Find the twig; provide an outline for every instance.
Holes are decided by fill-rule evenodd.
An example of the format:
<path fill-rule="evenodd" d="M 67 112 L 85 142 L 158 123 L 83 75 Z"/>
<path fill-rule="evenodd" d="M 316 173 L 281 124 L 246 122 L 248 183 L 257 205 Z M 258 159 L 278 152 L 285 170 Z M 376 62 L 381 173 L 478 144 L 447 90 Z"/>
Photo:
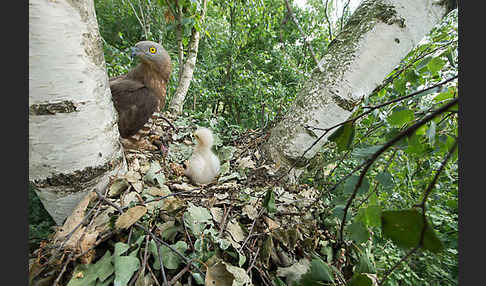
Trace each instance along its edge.
<path fill-rule="evenodd" d="M 62 270 L 61 271 L 57 277 L 53 284 L 55 286 L 57 286 L 62 276 L 66 270 L 67 266 L 71 260 L 71 259 L 73 255 L 73 253 L 70 253 L 66 261 L 63 266 Z"/>
<path fill-rule="evenodd" d="M 174 285 L 177 281 L 179 279 L 189 270 L 190 266 L 190 264 L 186 264 L 186 266 L 177 274 L 170 280 L 169 285 Z"/>
<path fill-rule="evenodd" d="M 164 266 L 162 259 L 162 257 L 160 253 L 160 243 L 156 240 L 155 235 L 150 232 L 150 236 L 154 239 L 156 243 L 158 259 L 159 259 L 160 269 L 163 279 L 163 285 L 168 286 L 167 278 L 165 273 Z"/>
<path fill-rule="evenodd" d="M 342 14 L 340 24 L 340 30 L 342 30 L 343 26 L 343 24 L 345 16 L 346 9 L 347 9 L 350 3 L 350 0 L 348 0 L 346 4 L 344 5 Z"/>
<path fill-rule="evenodd" d="M 63 247 L 65 243 L 69 240 L 76 230 L 87 221 L 88 218 L 95 209 L 100 205 L 101 201 L 102 200 L 98 200 L 98 201 L 93 208 L 91 208 L 81 221 L 77 224 L 75 228 L 68 233 L 64 238 L 58 249 L 59 250 Z"/>
<path fill-rule="evenodd" d="M 167 118 L 161 115 L 157 116 L 160 118 L 161 118 L 169 124 L 171 128 L 175 130 L 176 131 L 178 130 Z"/>
<path fill-rule="evenodd" d="M 375 106 L 368 106 L 362 107 L 373 110 L 390 104 L 396 102 L 409 98 L 424 92 L 445 84 L 449 82 L 458 78 L 458 75 L 456 75 L 452 77 L 436 84 L 427 88 L 420 90 L 405 96 L 403 96 Z"/>
<path fill-rule="evenodd" d="M 328 24 L 328 30 L 329 36 L 329 40 L 332 40 L 333 36 L 332 38 L 332 29 L 330 20 L 327 12 L 328 10 L 328 1 L 330 0 L 326 0 L 325 5 L 325 11 L 324 9 L 326 19 Z"/>
<path fill-rule="evenodd" d="M 253 268 L 255 263 L 260 251 L 260 248 L 257 248 L 255 256 L 253 258 L 251 263 L 250 264 L 250 265 L 246 271 L 246 273 L 249 273 L 252 268 Z"/>
<path fill-rule="evenodd" d="M 157 278 L 153 272 L 150 266 L 150 264 L 147 264 L 147 268 L 151 274 L 152 277 L 157 285 L 157 286 L 161 286 L 160 285 Z"/>
<path fill-rule="evenodd" d="M 152 202 L 157 201 L 173 196 L 184 194 L 191 193 L 198 190 L 201 190 L 201 188 L 197 188 L 187 191 L 182 191 L 174 193 L 170 193 L 170 194 L 164 196 L 158 197 L 145 201 L 144 204 L 146 204 Z M 125 208 L 127 208 L 126 206 Z"/>
<path fill-rule="evenodd" d="M 285 0 L 285 2 L 288 13 L 290 16 L 292 20 L 297 27 L 303 39 L 306 46 L 308 47 L 311 54 L 316 65 L 317 66 L 319 67 L 319 63 L 315 54 L 312 46 L 309 42 L 307 38 L 297 20 L 292 10 L 288 1 L 289 0 Z"/>
<path fill-rule="evenodd" d="M 418 56 L 413 61 L 409 63 L 405 66 L 403 68 L 399 69 L 399 67 L 395 68 L 392 75 L 383 81 L 383 83 L 375 88 L 372 93 L 375 93 L 381 90 L 387 85 L 392 82 L 401 74 L 411 66 L 424 57 L 433 53 L 440 49 L 441 49 L 455 42 L 454 41 L 453 39 L 452 41 L 440 46 L 429 52 L 424 51 L 423 53 Z"/>
<path fill-rule="evenodd" d="M 149 235 L 146 235 L 145 238 L 145 244 L 144 255 L 143 259 L 142 266 L 137 273 L 134 278 L 130 283 L 129 286 L 133 286 L 136 281 L 137 281 L 140 274 L 144 275 L 144 271 L 146 266 L 146 264 L 148 257 L 148 241 Z M 141 278 L 144 279 L 144 276 Z"/>
<path fill-rule="evenodd" d="M 182 224 L 184 228 L 187 239 L 188 238 L 191 248 L 194 249 L 194 245 L 190 236 L 187 230 L 187 228 L 185 224 L 184 220 L 182 220 Z"/>
<path fill-rule="evenodd" d="M 229 214 L 232 208 L 232 205 L 230 205 L 230 206 L 227 210 L 225 206 L 225 213 L 221 222 L 221 226 L 219 234 L 221 237 L 226 227 L 226 221 Z"/>
<path fill-rule="evenodd" d="M 246 238 L 243 243 L 239 250 L 240 253 L 242 251 L 244 247 L 251 235 L 253 231 L 255 224 L 257 220 L 263 213 L 265 209 L 265 208 L 262 207 L 262 208 L 255 219 L 254 219 L 249 232 L 247 237 Z"/>

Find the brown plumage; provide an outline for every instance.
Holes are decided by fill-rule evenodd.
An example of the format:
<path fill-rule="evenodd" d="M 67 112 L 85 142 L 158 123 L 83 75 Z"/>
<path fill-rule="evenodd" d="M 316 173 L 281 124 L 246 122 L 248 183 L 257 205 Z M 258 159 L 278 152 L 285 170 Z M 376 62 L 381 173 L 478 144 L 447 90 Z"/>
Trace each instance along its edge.
<path fill-rule="evenodd" d="M 118 114 L 118 126 L 121 137 L 126 138 L 137 133 L 149 119 L 153 113 L 163 108 L 165 104 L 166 90 L 167 85 L 172 68 L 170 57 L 167 52 L 160 44 L 150 41 L 140 41 L 132 49 L 132 55 L 138 56 L 140 63 L 126 74 L 110 79 L 110 87 L 114 104 Z"/>

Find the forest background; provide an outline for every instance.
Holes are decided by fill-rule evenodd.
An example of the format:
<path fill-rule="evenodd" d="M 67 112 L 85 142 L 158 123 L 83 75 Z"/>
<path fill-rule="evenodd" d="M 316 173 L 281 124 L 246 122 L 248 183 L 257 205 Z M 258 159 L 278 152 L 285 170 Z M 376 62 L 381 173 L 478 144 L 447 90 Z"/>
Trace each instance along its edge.
<path fill-rule="evenodd" d="M 129 48 L 142 39 L 160 42 L 169 53 L 173 61 L 173 70 L 168 88 L 168 104 L 177 90 L 180 74 L 178 44 L 182 43 L 186 55 L 194 29 L 201 33 L 194 73 L 183 106 L 183 115 L 203 124 L 213 118 L 217 119 L 213 127 L 224 142 L 230 142 L 248 130 L 269 129 L 281 118 L 313 70 L 327 47 L 339 33 L 359 1 L 308 1 L 299 5 L 291 4 L 292 18 L 285 1 L 209 1 L 203 22 L 200 14 L 202 1 L 177 1 L 182 13 L 180 19 L 175 18 L 166 1 L 118 0 L 95 0 L 99 28 L 103 41 L 107 73 L 111 77 L 125 73 L 133 66 Z M 406 95 L 416 95 L 378 108 L 353 123 L 351 128 L 341 128 L 322 149 L 301 177 L 301 183 L 311 185 L 325 193 L 330 206 L 325 224 L 338 227 L 340 215 L 358 177 L 352 176 L 332 192 L 328 192 L 367 157 L 405 128 L 422 119 L 430 112 L 458 96 L 457 81 L 458 16 L 456 8 L 414 49 L 373 93 L 365 97 L 356 110 L 355 115 L 361 114 L 370 106 L 375 106 Z M 382 209 L 403 209 L 412 207 L 422 199 L 424 189 L 436 178 L 435 190 L 428 201 L 428 216 L 443 246 L 443 250 L 436 254 L 426 251 L 417 253 L 389 276 L 386 285 L 457 285 L 458 267 L 458 180 L 457 149 L 442 169 L 442 162 L 457 141 L 457 108 L 431 120 L 412 136 L 395 144 L 390 152 L 378 159 L 366 177 L 362 196 L 352 216 L 360 215 L 359 207 L 380 205 Z M 372 232 L 360 232 L 357 224 L 353 239 L 359 242 L 370 241 L 374 266 L 379 277 L 403 258 L 407 252 L 383 237 L 377 222 L 371 221 L 365 227 Z M 32 248 L 51 231 L 52 223 L 31 190 L 29 200 L 29 240 Z"/>

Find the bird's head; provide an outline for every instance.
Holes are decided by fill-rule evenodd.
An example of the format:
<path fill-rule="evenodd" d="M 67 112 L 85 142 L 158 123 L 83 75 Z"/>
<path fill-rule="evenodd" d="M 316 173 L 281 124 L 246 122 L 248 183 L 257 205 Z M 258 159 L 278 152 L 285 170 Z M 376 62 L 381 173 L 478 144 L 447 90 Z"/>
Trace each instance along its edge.
<path fill-rule="evenodd" d="M 137 57 L 141 59 L 145 63 L 160 65 L 164 64 L 168 57 L 167 51 L 159 44 L 155 42 L 151 41 L 143 41 L 136 43 L 132 49 L 132 57 Z"/>
<path fill-rule="evenodd" d="M 200 127 L 194 132 L 194 136 L 199 146 L 203 147 L 204 148 L 211 148 L 214 142 L 213 135 L 210 129 L 202 127 Z"/>

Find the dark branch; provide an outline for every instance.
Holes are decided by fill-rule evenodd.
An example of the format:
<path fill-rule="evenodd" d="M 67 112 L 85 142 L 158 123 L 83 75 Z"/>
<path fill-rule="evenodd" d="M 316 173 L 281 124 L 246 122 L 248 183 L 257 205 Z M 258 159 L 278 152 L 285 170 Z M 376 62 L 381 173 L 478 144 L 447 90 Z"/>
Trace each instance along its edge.
<path fill-rule="evenodd" d="M 285 2 L 288 13 L 290 16 L 292 20 L 297 27 L 301 35 L 301 36 L 304 40 L 305 45 L 308 47 L 311 54 L 316 65 L 319 66 L 319 63 L 317 58 L 315 54 L 312 46 L 309 42 L 307 38 L 297 20 L 292 10 L 288 1 L 289 0 L 285 0 Z"/>
<path fill-rule="evenodd" d="M 364 178 L 368 170 L 374 162 L 380 155 L 397 142 L 403 138 L 411 135 L 419 128 L 437 116 L 445 112 L 459 101 L 457 98 L 450 102 L 422 119 L 401 132 L 399 134 L 389 141 L 377 151 L 365 162 L 366 164 L 361 172 L 360 176 L 352 194 L 350 198 L 349 198 L 345 207 L 341 225 L 340 230 L 340 242 L 344 241 L 343 240 L 343 236 L 344 228 L 346 221 L 346 217 L 348 210 L 350 206 L 357 194 L 358 190 L 361 185 Z"/>

